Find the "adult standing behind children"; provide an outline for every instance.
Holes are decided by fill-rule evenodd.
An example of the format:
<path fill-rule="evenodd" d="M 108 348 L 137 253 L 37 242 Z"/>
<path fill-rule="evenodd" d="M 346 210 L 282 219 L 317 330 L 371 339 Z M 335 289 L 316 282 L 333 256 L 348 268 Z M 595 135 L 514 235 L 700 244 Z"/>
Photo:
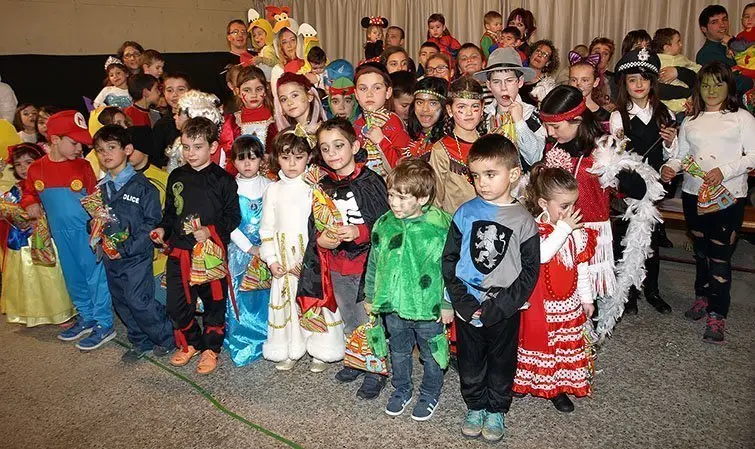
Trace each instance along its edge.
<path fill-rule="evenodd" d="M 736 61 L 727 55 L 727 48 L 726 44 L 731 37 L 729 34 L 729 22 L 728 13 L 725 7 L 720 5 L 709 5 L 699 14 L 699 24 L 701 32 L 705 35 L 706 41 L 697 53 L 696 58 L 697 64 L 704 65 L 710 62 L 717 61 L 722 63 L 731 68 L 736 65 Z M 737 94 L 741 95 L 753 87 L 753 80 L 738 73 L 734 72 L 734 78 L 736 85 Z"/>

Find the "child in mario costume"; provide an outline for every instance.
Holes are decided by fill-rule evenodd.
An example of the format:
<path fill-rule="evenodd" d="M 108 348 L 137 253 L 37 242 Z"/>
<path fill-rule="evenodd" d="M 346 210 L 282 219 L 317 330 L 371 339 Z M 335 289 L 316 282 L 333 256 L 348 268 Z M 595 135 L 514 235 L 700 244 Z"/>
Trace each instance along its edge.
<path fill-rule="evenodd" d="M 86 351 L 96 349 L 115 337 L 110 293 L 108 289 L 103 263 L 97 259 L 89 244 L 89 235 L 87 228 L 89 216 L 79 201 L 96 190 L 96 178 L 90 165 L 82 156 L 82 144 L 91 145 L 92 139 L 88 131 L 87 124 L 82 114 L 72 109 L 53 114 L 48 121 L 48 130 L 50 153 L 34 162 L 29 168 L 21 202 L 31 218 L 38 218 L 46 213 L 52 236 L 57 245 L 60 262 L 69 295 L 79 314 L 74 326 L 58 334 L 58 338 L 64 341 L 73 341 L 90 334 L 76 344 L 77 348 Z"/>

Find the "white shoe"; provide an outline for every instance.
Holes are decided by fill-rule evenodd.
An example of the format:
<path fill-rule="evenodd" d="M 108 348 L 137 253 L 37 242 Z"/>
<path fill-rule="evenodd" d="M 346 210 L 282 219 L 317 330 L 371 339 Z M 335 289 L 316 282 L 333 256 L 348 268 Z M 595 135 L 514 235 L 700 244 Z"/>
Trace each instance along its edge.
<path fill-rule="evenodd" d="M 310 365 L 310 371 L 314 373 L 320 373 L 326 370 L 327 368 L 327 363 L 318 359 L 314 358 L 313 358 Z"/>
<path fill-rule="evenodd" d="M 288 359 L 287 359 L 280 362 L 276 363 L 275 367 L 277 370 L 284 371 L 288 371 L 292 369 L 293 369 L 297 362 L 296 360 Z"/>

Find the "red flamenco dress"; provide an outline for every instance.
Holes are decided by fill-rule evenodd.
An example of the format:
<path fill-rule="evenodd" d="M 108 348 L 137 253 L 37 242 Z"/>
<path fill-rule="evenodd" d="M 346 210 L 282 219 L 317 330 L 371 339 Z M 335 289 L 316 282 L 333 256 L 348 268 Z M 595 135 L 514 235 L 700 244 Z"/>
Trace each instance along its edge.
<path fill-rule="evenodd" d="M 549 259 L 542 263 L 538 282 L 529 301 L 531 306 L 521 314 L 517 368 L 512 390 L 517 393 L 552 399 L 561 394 L 568 394 L 579 397 L 590 395 L 594 356 L 585 331 L 586 318 L 581 303 L 592 303 L 594 295 L 586 264 L 596 251 L 596 232 L 589 229 L 571 231 L 565 223 L 559 222 L 555 227 L 549 223 L 538 223 L 541 240 L 541 259 Z"/>

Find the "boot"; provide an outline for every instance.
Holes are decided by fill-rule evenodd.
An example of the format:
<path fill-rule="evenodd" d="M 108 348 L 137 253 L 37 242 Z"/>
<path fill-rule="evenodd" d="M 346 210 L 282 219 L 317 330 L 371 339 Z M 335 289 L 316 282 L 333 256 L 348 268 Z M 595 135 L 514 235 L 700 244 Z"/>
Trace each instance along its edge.
<path fill-rule="evenodd" d="M 639 291 L 635 287 L 631 287 L 628 295 L 628 299 L 625 305 L 624 311 L 623 315 L 638 315 L 638 308 L 637 303 L 639 296 Z"/>
<path fill-rule="evenodd" d="M 649 304 L 655 308 L 659 313 L 664 314 L 671 314 L 672 310 L 671 306 L 663 300 L 658 292 L 655 292 L 650 294 L 646 294 L 645 296 Z"/>

